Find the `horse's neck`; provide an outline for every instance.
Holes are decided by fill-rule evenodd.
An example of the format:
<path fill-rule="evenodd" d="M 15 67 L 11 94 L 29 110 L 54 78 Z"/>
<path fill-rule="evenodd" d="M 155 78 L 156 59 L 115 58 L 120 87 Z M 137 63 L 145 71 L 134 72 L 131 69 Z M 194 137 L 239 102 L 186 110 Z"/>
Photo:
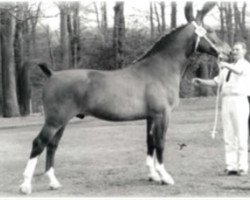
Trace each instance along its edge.
<path fill-rule="evenodd" d="M 176 71 L 180 74 L 178 75 L 183 75 L 186 69 L 186 64 L 188 60 L 188 57 L 191 55 L 192 51 L 192 43 L 189 38 L 182 38 L 182 40 L 180 42 L 178 39 L 171 41 L 171 45 L 170 43 L 162 52 L 159 52 L 159 56 L 167 63 L 169 63 L 169 61 L 172 63 L 174 63 L 174 65 L 167 66 L 170 67 L 175 68 L 175 72 Z"/>
<path fill-rule="evenodd" d="M 191 39 L 192 35 L 192 31 L 188 30 L 191 26 L 187 26 L 180 30 L 182 32 L 174 32 L 175 35 L 171 35 L 163 41 L 160 41 L 164 43 L 162 43 L 155 53 L 152 54 L 139 61 L 142 67 L 143 66 L 144 66 L 156 68 L 161 68 L 162 75 L 167 74 L 171 71 L 172 72 L 179 76 L 183 75 L 185 71 L 188 58 L 191 54 L 193 50 L 193 42 L 195 42 Z"/>

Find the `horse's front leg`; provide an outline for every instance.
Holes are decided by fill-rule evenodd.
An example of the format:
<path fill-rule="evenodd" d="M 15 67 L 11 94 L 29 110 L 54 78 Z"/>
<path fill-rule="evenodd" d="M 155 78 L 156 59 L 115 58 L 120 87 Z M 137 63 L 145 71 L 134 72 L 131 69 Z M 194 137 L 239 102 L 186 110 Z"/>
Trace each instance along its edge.
<path fill-rule="evenodd" d="M 164 151 L 165 141 L 166 132 L 168 127 L 170 115 L 170 112 L 166 111 L 164 112 L 156 115 L 153 123 L 155 124 L 154 131 L 155 146 L 156 152 L 156 161 L 155 165 L 156 169 L 160 176 L 161 180 L 163 184 L 168 184 L 172 185 L 174 184 L 174 180 L 171 176 L 165 169 L 163 162 L 163 155 Z"/>
<path fill-rule="evenodd" d="M 154 133 L 154 126 L 155 126 L 153 122 L 152 118 L 148 118 L 147 121 L 147 155 L 146 164 L 149 169 L 149 173 L 148 178 L 149 176 L 149 181 L 153 181 L 160 182 L 161 180 L 159 175 L 157 171 L 156 172 L 155 163 L 154 155 L 155 151 L 155 145 L 153 131 Z"/>

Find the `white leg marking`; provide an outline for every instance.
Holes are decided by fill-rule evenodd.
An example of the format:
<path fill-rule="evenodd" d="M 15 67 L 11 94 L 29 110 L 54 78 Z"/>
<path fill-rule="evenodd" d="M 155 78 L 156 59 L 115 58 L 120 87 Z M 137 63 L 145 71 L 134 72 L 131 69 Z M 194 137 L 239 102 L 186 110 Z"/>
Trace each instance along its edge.
<path fill-rule="evenodd" d="M 146 165 L 147 165 L 149 169 L 149 173 L 150 172 L 148 176 L 149 178 L 149 180 L 154 180 L 152 181 L 160 182 L 161 180 L 161 179 L 155 168 L 154 159 L 153 157 L 148 155 L 146 161 Z"/>
<path fill-rule="evenodd" d="M 174 180 L 171 175 L 167 172 L 166 172 L 165 168 L 163 164 L 159 164 L 157 160 L 156 163 L 156 169 L 159 174 L 161 178 L 162 183 L 165 184 L 174 185 L 175 181 L 174 183 Z"/>
<path fill-rule="evenodd" d="M 23 182 L 20 186 L 20 192 L 24 194 L 30 194 L 32 191 L 32 187 L 31 183 L 32 179 L 35 169 L 38 159 L 36 156 L 35 158 L 29 159 L 29 160 L 26 166 L 25 170 L 23 174 L 24 180 Z"/>
<path fill-rule="evenodd" d="M 50 181 L 50 189 L 55 190 L 60 188 L 61 186 L 61 185 L 57 179 L 54 172 L 54 168 L 52 166 L 46 173 L 46 174 L 48 177 Z"/>

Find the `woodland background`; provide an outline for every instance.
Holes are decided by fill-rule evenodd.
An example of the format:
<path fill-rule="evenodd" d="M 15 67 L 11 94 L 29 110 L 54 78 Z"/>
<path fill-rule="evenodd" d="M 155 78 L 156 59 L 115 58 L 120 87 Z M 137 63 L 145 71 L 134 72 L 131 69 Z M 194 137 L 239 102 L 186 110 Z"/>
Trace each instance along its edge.
<path fill-rule="evenodd" d="M 42 112 L 41 91 L 46 78 L 35 63 L 42 62 L 46 62 L 53 70 L 74 69 L 82 68 L 87 69 L 113 70 L 125 67 L 147 51 L 159 38 L 177 27 L 177 12 L 184 12 L 184 9 L 178 7 L 178 2 L 164 1 L 157 1 L 153 2 L 145 1 L 148 10 L 145 12 L 140 11 L 140 7 L 132 16 L 124 16 L 124 9 L 126 2 L 112 2 L 113 6 L 113 10 L 107 10 L 108 1 L 102 1 L 90 2 L 86 4 L 80 1 L 53 2 L 53 6 L 55 7 L 60 18 L 59 23 L 59 30 L 53 30 L 51 26 L 42 24 L 41 20 L 54 17 L 45 13 L 41 5 L 47 3 L 43 1 L 34 3 L 28 2 L 0 2 L 0 112 L 3 117 L 26 116 L 36 112 Z M 218 26 L 214 27 L 219 37 L 231 46 L 236 41 L 240 40 L 246 42 L 248 48 L 250 44 L 249 37 L 249 28 L 246 24 L 250 14 L 247 10 L 247 2 L 238 3 L 233 1 L 227 2 L 222 1 L 217 4 L 218 11 Z M 188 65 L 192 65 L 192 70 L 189 70 L 183 78 L 181 84 L 180 93 L 180 97 L 205 96 L 214 95 L 214 88 L 193 88 L 190 82 L 192 77 L 211 78 L 215 76 L 218 72 L 215 58 L 204 54 L 194 54 L 190 59 Z M 146 23 L 140 23 L 138 19 L 139 15 L 145 19 Z M 166 15 L 166 7 L 170 7 L 171 13 Z M 91 21 L 87 17 L 89 14 L 95 16 Z M 112 16 L 112 26 L 110 26 L 110 16 Z"/>

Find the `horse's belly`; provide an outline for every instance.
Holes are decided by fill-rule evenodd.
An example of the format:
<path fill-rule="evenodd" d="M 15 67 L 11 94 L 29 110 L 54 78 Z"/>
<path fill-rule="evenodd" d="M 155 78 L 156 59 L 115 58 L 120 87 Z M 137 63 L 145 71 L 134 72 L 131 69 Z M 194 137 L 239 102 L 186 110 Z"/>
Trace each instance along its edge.
<path fill-rule="evenodd" d="M 133 120 L 142 119 L 146 117 L 146 113 L 145 104 L 143 101 L 136 99 L 132 100 L 115 98 L 116 99 L 107 98 L 101 102 L 94 104 L 93 103 L 91 107 L 88 111 L 88 114 L 102 119 L 116 121 L 120 121 Z"/>

